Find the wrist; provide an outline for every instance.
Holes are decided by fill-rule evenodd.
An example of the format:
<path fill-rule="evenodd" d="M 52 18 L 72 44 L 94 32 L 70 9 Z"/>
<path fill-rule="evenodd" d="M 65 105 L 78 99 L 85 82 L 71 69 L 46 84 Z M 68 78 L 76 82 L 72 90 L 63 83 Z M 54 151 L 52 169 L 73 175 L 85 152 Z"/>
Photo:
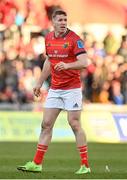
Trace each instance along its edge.
<path fill-rule="evenodd" d="M 71 63 L 67 63 L 66 65 L 66 69 L 71 69 Z"/>

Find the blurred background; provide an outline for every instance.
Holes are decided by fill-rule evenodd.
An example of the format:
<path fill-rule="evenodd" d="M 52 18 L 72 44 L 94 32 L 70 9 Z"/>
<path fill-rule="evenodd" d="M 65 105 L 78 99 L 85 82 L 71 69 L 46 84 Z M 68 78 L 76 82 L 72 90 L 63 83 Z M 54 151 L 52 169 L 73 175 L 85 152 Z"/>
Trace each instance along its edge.
<path fill-rule="evenodd" d="M 40 123 L 42 118 L 43 108 L 43 103 L 47 94 L 50 83 L 50 76 L 41 88 L 42 93 L 41 98 L 35 98 L 33 95 L 33 89 L 41 73 L 45 57 L 43 53 L 45 52 L 44 40 L 45 36 L 52 29 L 51 20 L 51 16 L 54 9 L 61 8 L 67 12 L 68 16 L 68 27 L 77 33 L 84 41 L 85 47 L 87 51 L 88 57 L 93 63 L 89 68 L 85 69 L 81 72 L 82 86 L 84 109 L 82 115 L 82 120 L 83 126 L 88 135 L 88 141 L 109 142 L 127 142 L 127 0 L 20 0 L 0 0 L 0 140 L 3 141 L 25 140 L 32 141 L 37 139 L 40 131 Z M 73 140 L 73 135 L 66 122 L 66 117 L 64 112 L 63 112 L 56 123 L 54 133 L 54 140 Z"/>

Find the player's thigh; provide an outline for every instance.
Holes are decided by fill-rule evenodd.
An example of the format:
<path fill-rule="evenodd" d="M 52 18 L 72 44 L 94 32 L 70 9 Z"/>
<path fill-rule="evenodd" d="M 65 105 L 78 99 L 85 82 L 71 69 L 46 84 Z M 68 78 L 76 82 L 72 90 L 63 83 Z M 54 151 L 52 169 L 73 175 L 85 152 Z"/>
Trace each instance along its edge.
<path fill-rule="evenodd" d="M 60 91 L 56 90 L 50 89 L 48 93 L 48 95 L 46 99 L 44 107 L 47 108 L 53 108 L 64 109 L 64 103 L 62 99 L 61 97 L 60 99 Z"/>
<path fill-rule="evenodd" d="M 78 89 L 74 89 L 67 91 L 66 90 L 66 94 L 65 92 L 63 96 L 64 102 L 65 110 L 70 111 L 74 111 L 81 110 L 82 108 L 82 93 L 80 88 L 76 88 Z"/>
<path fill-rule="evenodd" d="M 61 110 L 56 108 L 45 108 L 43 114 L 43 118 L 42 125 L 43 129 L 44 127 L 47 128 L 52 128 Z"/>

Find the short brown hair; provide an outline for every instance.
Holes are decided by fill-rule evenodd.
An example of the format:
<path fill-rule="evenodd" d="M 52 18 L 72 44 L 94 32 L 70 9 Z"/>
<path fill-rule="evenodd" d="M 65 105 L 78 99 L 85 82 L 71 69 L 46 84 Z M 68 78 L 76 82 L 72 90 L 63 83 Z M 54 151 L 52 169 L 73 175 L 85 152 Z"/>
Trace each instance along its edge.
<path fill-rule="evenodd" d="M 56 15 L 63 15 L 67 16 L 67 14 L 64 10 L 60 9 L 58 9 L 54 11 L 52 15 L 52 19 L 56 17 Z"/>

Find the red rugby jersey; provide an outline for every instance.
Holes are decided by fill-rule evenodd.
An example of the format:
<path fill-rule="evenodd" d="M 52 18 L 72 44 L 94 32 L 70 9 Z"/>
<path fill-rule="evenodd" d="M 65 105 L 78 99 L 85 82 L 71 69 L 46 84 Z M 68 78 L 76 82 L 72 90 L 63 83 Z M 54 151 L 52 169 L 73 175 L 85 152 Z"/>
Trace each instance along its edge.
<path fill-rule="evenodd" d="M 46 39 L 45 37 L 46 54 L 48 55 L 50 63 L 51 63 L 51 88 L 54 89 L 61 89 L 66 90 L 68 89 L 79 88 L 81 87 L 80 74 L 80 70 L 68 70 L 56 71 L 54 68 L 54 66 L 58 63 L 62 61 L 62 62 L 69 63 L 77 61 L 76 56 L 83 53 L 87 53 L 86 52 L 84 48 L 84 44 L 83 42 L 77 34 L 72 31 L 68 29 L 67 33 L 62 37 L 61 37 L 56 38 L 53 31 L 47 34 Z"/>

